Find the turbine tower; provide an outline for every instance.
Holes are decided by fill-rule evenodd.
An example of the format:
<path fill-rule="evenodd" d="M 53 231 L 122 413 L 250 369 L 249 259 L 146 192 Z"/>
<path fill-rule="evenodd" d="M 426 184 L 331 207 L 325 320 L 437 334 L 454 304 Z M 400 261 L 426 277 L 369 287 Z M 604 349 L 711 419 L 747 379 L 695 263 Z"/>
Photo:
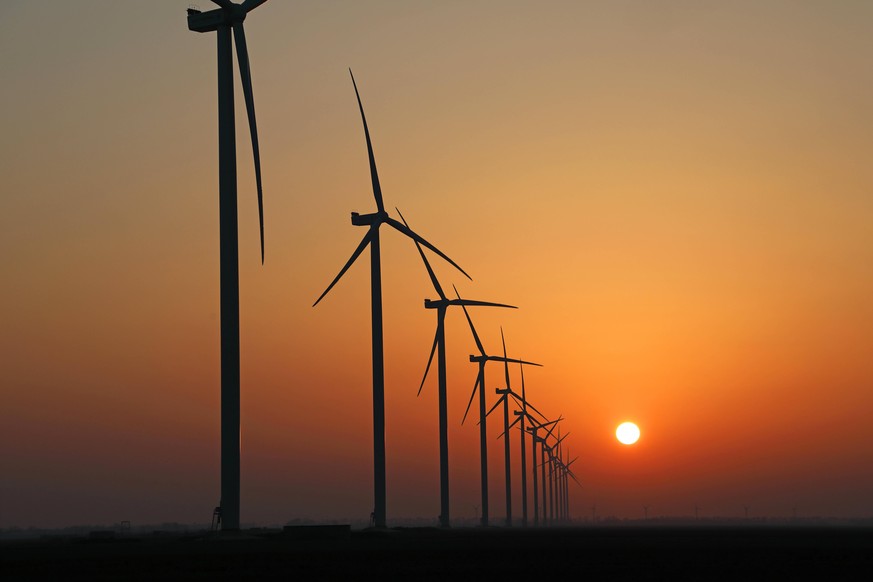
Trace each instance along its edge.
<path fill-rule="evenodd" d="M 351 212 L 351 223 L 356 226 L 367 226 L 368 230 L 350 258 L 326 289 L 313 304 L 315 306 L 323 299 L 369 244 L 371 253 L 371 305 L 372 327 L 373 419 L 374 471 L 374 525 L 378 528 L 386 528 L 386 482 L 384 398 L 384 373 L 380 241 L 379 228 L 383 223 L 388 225 L 434 252 L 452 265 L 469 278 L 465 271 L 441 251 L 403 224 L 390 217 L 385 209 L 369 132 L 360 97 L 351 69 L 350 71 L 362 119 L 368 152 L 372 187 L 377 209 L 375 213 L 361 215 L 355 212 Z"/>
<path fill-rule="evenodd" d="M 239 529 L 240 519 L 240 373 L 239 350 L 239 276 L 236 154 L 234 110 L 233 60 L 233 39 L 235 43 L 252 142 L 257 189 L 260 230 L 260 244 L 262 265 L 264 260 L 264 237 L 263 204 L 260 161 L 250 68 L 243 23 L 248 13 L 267 0 L 247 0 L 241 4 L 235 4 L 227 0 L 211 0 L 220 7 L 206 12 L 188 8 L 188 28 L 195 32 L 217 32 L 218 75 L 219 194 L 221 374 L 221 482 L 220 507 L 223 529 L 233 531 Z"/>
<path fill-rule="evenodd" d="M 445 330 L 445 317 L 449 306 L 471 306 L 494 307 L 517 309 L 517 307 L 505 304 L 472 300 L 461 299 L 454 287 L 458 299 L 448 299 L 420 245 L 416 240 L 417 248 L 439 299 L 435 300 L 424 299 L 424 308 L 437 310 L 437 325 L 434 339 L 424 374 L 418 392 L 420 396 L 436 351 L 438 362 L 438 401 L 439 423 L 440 477 L 440 526 L 446 528 L 450 527 L 449 479 L 447 413 L 447 384 Z M 409 225 L 398 210 L 405 226 Z"/>

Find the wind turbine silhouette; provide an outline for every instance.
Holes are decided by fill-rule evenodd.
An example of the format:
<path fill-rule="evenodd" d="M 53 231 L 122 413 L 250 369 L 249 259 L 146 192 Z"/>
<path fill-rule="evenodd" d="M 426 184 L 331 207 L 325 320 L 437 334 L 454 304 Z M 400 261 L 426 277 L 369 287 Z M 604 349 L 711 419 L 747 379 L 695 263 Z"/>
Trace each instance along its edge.
<path fill-rule="evenodd" d="M 559 422 L 562 418 L 552 421 L 542 423 L 538 422 L 531 416 L 527 415 L 533 425 L 525 430 L 530 433 L 532 444 L 532 460 L 533 487 L 534 525 L 539 525 L 539 499 L 538 495 L 537 462 L 537 453 L 536 444 L 543 440 L 537 434 L 540 429 L 544 429 Z M 545 499 L 545 481 L 543 477 L 543 499 Z M 543 511 L 543 521 L 545 521 L 545 511 Z"/>
<path fill-rule="evenodd" d="M 248 13 L 267 0 L 247 0 L 241 4 L 235 4 L 227 0 L 212 0 L 220 8 L 205 12 L 188 8 L 188 29 L 195 32 L 217 32 L 218 72 L 219 162 L 220 298 L 221 359 L 221 494 L 219 506 L 224 530 L 238 530 L 240 521 L 240 379 L 239 346 L 239 273 L 237 192 L 232 35 L 235 40 L 241 79 L 251 135 L 257 188 L 259 214 L 261 259 L 264 263 L 264 237 L 263 204 L 260 159 L 248 54 L 243 22 Z"/>
<path fill-rule="evenodd" d="M 487 354 L 465 306 L 462 306 L 480 355 L 470 355 L 469 360 L 478 364 L 478 373 L 462 422 L 464 423 L 478 388 L 479 394 L 480 462 L 482 509 L 481 525 L 487 526 L 489 521 L 488 500 L 487 446 L 487 417 L 485 395 L 485 364 L 489 361 L 520 363 L 537 366 L 541 366 L 541 364 L 514 359 L 510 359 L 505 357 L 493 356 Z"/>
<path fill-rule="evenodd" d="M 516 399 L 520 397 L 511 390 L 509 370 L 508 365 L 510 361 L 517 362 L 521 364 L 527 363 L 533 365 L 542 366 L 539 364 L 531 363 L 518 360 L 510 360 L 506 355 L 506 349 L 505 338 L 501 326 L 501 336 L 503 347 L 503 357 L 506 389 L 496 389 L 496 392 L 500 397 L 486 414 L 486 418 L 489 415 L 502 403 L 503 407 L 504 431 L 500 436 L 504 437 L 505 469 L 506 524 L 509 528 L 512 524 L 511 479 L 510 442 L 510 431 L 508 401 L 509 395 Z"/>
<path fill-rule="evenodd" d="M 385 209 L 369 132 L 360 97 L 353 74 L 349 69 L 361 114 L 368 152 L 372 187 L 377 209 L 375 213 L 361 215 L 356 212 L 351 212 L 351 223 L 356 226 L 367 226 L 368 230 L 350 258 L 330 284 L 314 303 L 313 308 L 322 300 L 369 244 L 371 253 L 371 300 L 372 330 L 374 449 L 374 525 L 378 528 L 386 527 L 385 441 L 384 434 L 384 372 L 380 243 L 379 228 L 383 223 L 388 225 L 434 252 L 471 279 L 469 275 L 450 258 L 405 225 L 390 217 Z"/>
<path fill-rule="evenodd" d="M 566 433 L 562 438 L 560 435 L 560 428 L 554 445 L 549 446 L 544 439 L 542 445 L 544 451 L 548 454 L 549 474 L 549 522 L 551 525 L 554 521 L 557 498 L 557 478 L 553 476 L 556 470 L 556 458 L 557 460 L 556 449 L 560 444 L 570 433 Z"/>
<path fill-rule="evenodd" d="M 546 440 L 550 437 L 557 426 L 557 423 L 564 419 L 561 415 L 557 420 L 545 424 L 538 428 L 543 428 L 548 424 L 552 425 L 544 437 L 536 436 L 536 430 L 533 431 L 535 441 L 540 443 L 541 461 L 540 465 L 542 486 L 542 504 L 543 524 L 547 523 L 547 502 L 546 479 L 547 452 L 548 445 Z M 551 487 L 550 485 L 549 494 L 551 494 Z"/>
<path fill-rule="evenodd" d="M 560 516 L 563 521 L 569 521 L 569 476 L 581 487 L 581 483 L 569 467 L 578 459 L 578 456 L 570 460 L 569 447 L 567 447 L 565 460 L 561 453 L 561 446 L 559 445 L 559 451 L 557 461 L 557 466 L 560 473 L 560 477 L 559 481 L 560 485 Z"/>
<path fill-rule="evenodd" d="M 472 300 L 461 299 L 455 287 L 453 286 L 458 299 L 448 299 L 420 245 L 416 240 L 417 248 L 439 299 L 435 300 L 424 299 L 425 309 L 435 309 L 437 314 L 437 326 L 426 368 L 418 392 L 420 394 L 426 380 L 435 352 L 437 352 L 438 368 L 439 447 L 440 451 L 440 492 L 441 502 L 440 525 L 445 528 L 450 527 L 449 481 L 447 423 L 447 394 L 445 332 L 445 319 L 448 306 L 475 306 L 508 308 L 517 309 L 517 307 L 505 304 Z M 407 222 L 398 210 L 404 225 L 408 226 Z"/>
<path fill-rule="evenodd" d="M 527 493 L 527 467 L 526 458 L 527 458 L 525 441 L 526 431 L 524 424 L 526 417 L 535 426 L 541 426 L 539 421 L 527 412 L 528 406 L 535 412 L 545 421 L 546 417 L 530 403 L 526 399 L 526 392 L 523 369 L 523 364 L 519 364 L 521 374 L 522 388 L 522 395 L 519 395 L 510 389 L 507 389 L 506 395 L 512 397 L 515 403 L 522 408 L 513 412 L 516 418 L 512 423 L 508 425 L 506 432 L 509 432 L 515 426 L 520 424 L 520 460 L 522 491 L 523 526 L 528 526 Z M 534 504 L 536 513 L 536 480 L 534 483 Z M 534 450 L 534 478 L 536 477 L 535 448 Z M 501 433 L 498 438 L 502 437 L 506 433 Z"/>

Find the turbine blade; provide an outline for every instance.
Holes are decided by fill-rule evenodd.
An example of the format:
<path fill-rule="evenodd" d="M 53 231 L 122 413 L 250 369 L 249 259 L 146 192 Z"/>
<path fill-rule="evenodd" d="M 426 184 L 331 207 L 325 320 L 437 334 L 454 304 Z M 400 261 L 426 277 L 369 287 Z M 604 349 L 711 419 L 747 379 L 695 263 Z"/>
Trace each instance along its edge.
<path fill-rule="evenodd" d="M 463 299 L 461 300 L 453 300 L 452 303 L 454 305 L 477 306 L 486 307 L 494 307 L 507 308 L 518 309 L 516 306 L 505 304 L 490 302 L 481 301 L 475 300 L 469 300 Z"/>
<path fill-rule="evenodd" d="M 371 178 L 374 196 L 377 206 L 379 212 L 384 212 L 384 207 L 381 189 L 376 166 L 374 156 L 370 135 L 361 100 L 352 71 L 349 69 L 358 102 L 363 124 L 368 151 Z"/>
<path fill-rule="evenodd" d="M 543 365 L 538 363 L 521 360 L 513 358 L 508 358 L 496 356 L 490 358 L 495 361 L 499 361 L 503 362 L 504 361 L 510 363 L 520 363 L 531 366 L 543 367 Z"/>
<path fill-rule="evenodd" d="M 481 382 L 481 374 L 477 374 L 477 378 L 474 384 L 473 390 L 464 414 L 462 421 L 462 425 L 463 425 L 467 416 L 476 393 L 477 389 Z"/>
<path fill-rule="evenodd" d="M 506 348 L 505 339 L 502 327 L 502 325 L 500 329 L 501 331 L 501 336 L 503 347 L 504 366 L 505 370 L 505 376 L 506 388 L 510 390 L 510 380 L 508 364 L 506 352 Z"/>
<path fill-rule="evenodd" d="M 438 337 L 438 331 L 435 335 L 432 347 L 424 374 L 417 395 L 418 396 L 421 392 L 429 371 L 438 343 L 439 335 Z"/>
<path fill-rule="evenodd" d="M 478 335 L 466 308 L 462 303 L 462 307 L 469 324 L 476 344 L 482 356 L 486 356 L 486 353 Z M 460 297 L 456 287 L 453 284 L 453 288 L 459 300 L 460 300 Z"/>
<path fill-rule="evenodd" d="M 424 253 L 420 243 L 416 239 L 415 243 L 418 251 L 423 261 L 430 278 L 435 289 L 440 298 L 444 300 L 447 299 L 440 284 L 431 266 Z M 409 228 L 408 224 L 399 209 L 395 207 L 405 226 Z"/>
<path fill-rule="evenodd" d="M 242 22 L 233 24 L 233 31 L 236 44 L 239 67 L 251 135 L 255 169 L 258 203 L 260 234 L 260 241 L 262 264 L 264 263 L 264 225 L 263 202 L 262 183 L 258 136 L 254 105 L 251 74 L 246 39 Z"/>
<path fill-rule="evenodd" d="M 498 439 L 502 437 L 510 430 L 519 422 L 518 418 L 517 418 L 510 424 L 509 425 L 506 430 L 502 431 L 498 436 Z"/>
<path fill-rule="evenodd" d="M 372 229 L 367 232 L 353 253 L 350 258 L 330 284 L 325 291 L 321 294 L 313 305 L 313 307 L 319 303 L 339 280 L 363 251 L 370 242 L 372 237 Z"/>
<path fill-rule="evenodd" d="M 248 12 L 256 8 L 268 0 L 245 0 L 241 5 L 244 10 Z"/>
<path fill-rule="evenodd" d="M 524 402 L 525 408 L 527 405 L 526 398 L 525 385 L 523 367 L 523 363 L 519 363 L 520 373 L 521 377 L 522 391 L 522 401 Z"/>
<path fill-rule="evenodd" d="M 531 404 L 528 402 L 525 403 L 529 407 L 535 412 L 542 418 L 545 420 L 547 418 L 542 413 Z"/>
<path fill-rule="evenodd" d="M 486 414 L 486 417 L 490 415 L 503 401 L 506 397 L 504 393 L 495 403 L 491 408 Z"/>
<path fill-rule="evenodd" d="M 225 9 L 231 10 L 234 8 L 234 4 L 228 0 L 212 0 L 212 2 Z"/>
<path fill-rule="evenodd" d="M 385 221 L 398 231 L 412 238 L 438 255 L 448 262 L 457 269 L 469 279 L 473 280 L 459 265 L 437 248 L 422 237 L 401 223 L 391 217 L 387 217 Z"/>

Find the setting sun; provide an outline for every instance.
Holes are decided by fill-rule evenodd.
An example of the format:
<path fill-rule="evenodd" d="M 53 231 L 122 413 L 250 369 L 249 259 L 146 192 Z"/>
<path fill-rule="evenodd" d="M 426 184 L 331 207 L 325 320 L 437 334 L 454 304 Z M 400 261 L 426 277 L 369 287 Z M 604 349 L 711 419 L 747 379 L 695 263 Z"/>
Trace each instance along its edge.
<path fill-rule="evenodd" d="M 624 422 L 617 427 L 615 435 L 618 441 L 625 445 L 630 445 L 636 443 L 640 436 L 640 430 L 637 425 L 631 422 Z"/>

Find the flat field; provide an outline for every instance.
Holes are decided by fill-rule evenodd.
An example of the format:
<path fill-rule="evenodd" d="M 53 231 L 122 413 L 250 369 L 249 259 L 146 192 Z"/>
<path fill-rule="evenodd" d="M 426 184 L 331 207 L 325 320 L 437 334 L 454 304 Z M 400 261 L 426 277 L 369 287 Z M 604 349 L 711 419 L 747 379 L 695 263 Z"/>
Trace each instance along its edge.
<path fill-rule="evenodd" d="M 571 576 L 575 579 L 639 580 L 650 579 L 743 580 L 752 579 L 783 580 L 790 576 L 826 580 L 873 580 L 873 528 L 693 527 L 594 527 L 541 529 L 463 528 L 447 530 L 416 528 L 353 531 L 328 540 L 313 527 L 311 536 L 304 527 L 287 533 L 280 530 L 253 530 L 234 535 L 143 535 L 104 540 L 80 538 L 0 542 L 0 571 L 4 580 L 54 579 L 73 580 L 146 580 L 169 579 L 194 580 L 288 578 L 307 580 L 364 579 L 458 580 L 469 579 L 486 580 L 519 576 Z"/>

